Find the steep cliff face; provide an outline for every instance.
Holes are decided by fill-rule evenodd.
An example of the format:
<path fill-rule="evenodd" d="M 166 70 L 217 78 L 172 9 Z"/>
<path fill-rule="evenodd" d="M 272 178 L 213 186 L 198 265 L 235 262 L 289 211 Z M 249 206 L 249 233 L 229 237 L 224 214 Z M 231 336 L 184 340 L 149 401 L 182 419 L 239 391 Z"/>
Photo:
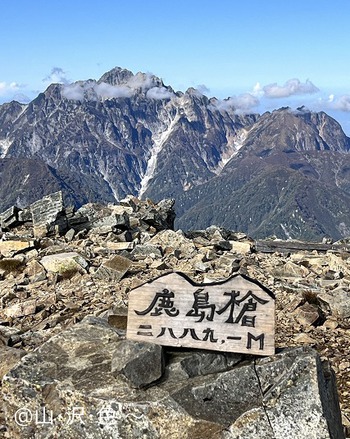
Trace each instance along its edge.
<path fill-rule="evenodd" d="M 76 205 L 89 201 L 109 202 L 119 200 L 130 194 L 158 201 L 165 197 L 173 197 L 177 199 L 178 225 L 184 229 L 206 227 L 213 222 L 259 235 L 272 234 L 310 239 L 328 234 L 337 238 L 349 233 L 350 227 L 348 220 L 350 180 L 349 139 L 336 121 L 324 113 L 313 113 L 302 107 L 295 111 L 285 108 L 261 116 L 254 114 L 239 114 L 228 102 L 207 97 L 191 87 L 184 93 L 175 91 L 154 75 L 142 73 L 134 74 L 126 69 L 116 68 L 104 74 L 99 80 L 80 81 L 69 85 L 53 84 L 27 106 L 14 102 L 0 106 L 0 159 L 4 170 L 0 192 L 0 211 L 21 201 L 20 192 L 28 204 L 50 192 L 62 189 L 67 200 Z"/>
<path fill-rule="evenodd" d="M 99 201 L 110 201 L 122 198 L 128 193 L 152 196 L 159 193 L 176 193 L 208 180 L 220 169 L 222 158 L 235 152 L 235 143 L 239 130 L 255 121 L 256 116 L 235 116 L 233 112 L 221 112 L 196 90 L 190 89 L 185 93 L 174 93 L 171 87 L 165 87 L 162 81 L 155 76 L 139 73 L 135 75 L 126 70 L 116 68 L 107 73 L 98 81 L 88 81 L 67 85 L 53 84 L 26 107 L 16 103 L 3 105 L 0 109 L 1 130 L 0 135 L 1 158 L 35 158 L 66 174 L 73 174 L 76 178 L 82 176 L 92 192 L 99 192 L 99 187 L 103 188 Z"/>

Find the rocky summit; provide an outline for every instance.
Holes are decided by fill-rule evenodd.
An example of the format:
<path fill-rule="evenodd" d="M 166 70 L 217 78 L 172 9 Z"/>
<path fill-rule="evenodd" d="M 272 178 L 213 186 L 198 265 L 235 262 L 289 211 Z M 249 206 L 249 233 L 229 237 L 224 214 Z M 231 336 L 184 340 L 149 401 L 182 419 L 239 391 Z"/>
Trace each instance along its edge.
<path fill-rule="evenodd" d="M 185 232 L 174 228 L 174 200 L 165 199 L 155 203 L 128 196 L 114 204 L 83 204 L 80 208 L 66 207 L 61 191 L 46 196 L 26 207 L 14 206 L 1 213 L 0 268 L 0 374 L 1 379 L 0 420 L 1 437 L 13 439 L 51 438 L 108 438 L 269 439 L 294 438 L 341 439 L 350 436 L 350 400 L 349 396 L 350 348 L 348 333 L 350 326 L 350 243 L 346 240 L 319 243 L 276 240 L 254 240 L 244 233 L 215 226 Z M 222 281 L 236 273 L 248 276 L 270 289 L 276 297 L 276 354 L 266 357 L 230 353 L 168 347 L 126 339 L 128 297 L 131 290 L 165 273 L 182 272 L 197 283 Z"/>
<path fill-rule="evenodd" d="M 0 211 L 16 205 L 22 208 L 53 192 L 62 191 L 65 202 L 78 208 L 89 202 L 118 202 L 128 194 L 157 201 L 166 198 L 176 198 L 177 214 L 176 227 L 184 229 L 202 229 L 214 224 L 233 230 L 241 230 L 255 238 L 275 237 L 319 241 L 326 236 L 336 240 L 350 235 L 350 141 L 336 121 L 323 112 L 313 112 L 303 107 L 297 109 L 283 108 L 260 115 L 238 112 L 231 99 L 221 100 L 207 97 L 192 87 L 184 92 L 176 91 L 154 75 L 133 72 L 116 67 L 97 80 L 78 81 L 72 84 L 52 84 L 29 104 L 7 103 L 0 106 Z"/>

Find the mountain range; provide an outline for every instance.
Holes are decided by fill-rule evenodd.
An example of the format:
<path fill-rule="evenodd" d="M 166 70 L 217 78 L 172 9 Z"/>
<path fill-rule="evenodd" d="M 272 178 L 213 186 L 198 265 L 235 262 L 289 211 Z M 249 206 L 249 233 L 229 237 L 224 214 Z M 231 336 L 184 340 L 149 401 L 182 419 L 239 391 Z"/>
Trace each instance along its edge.
<path fill-rule="evenodd" d="M 13 101 L 0 106 L 0 212 L 13 205 L 23 207 L 52 192 L 62 190 L 66 203 L 77 207 L 88 202 L 115 202 L 130 194 L 158 201 L 163 198 L 175 198 L 177 215 L 176 226 L 184 230 L 204 228 L 212 224 L 247 233 L 255 238 L 271 236 L 318 241 L 326 236 L 336 240 L 350 235 L 350 140 L 336 121 L 324 112 L 313 112 L 303 107 L 297 109 L 283 108 L 262 114 L 245 114 L 236 110 L 231 99 L 221 100 L 209 98 L 192 88 L 183 93 L 166 86 L 161 79 L 151 74 L 136 73 L 117 67 L 106 73 L 98 80 L 79 81 L 72 84 L 52 84 L 27 105 Z"/>

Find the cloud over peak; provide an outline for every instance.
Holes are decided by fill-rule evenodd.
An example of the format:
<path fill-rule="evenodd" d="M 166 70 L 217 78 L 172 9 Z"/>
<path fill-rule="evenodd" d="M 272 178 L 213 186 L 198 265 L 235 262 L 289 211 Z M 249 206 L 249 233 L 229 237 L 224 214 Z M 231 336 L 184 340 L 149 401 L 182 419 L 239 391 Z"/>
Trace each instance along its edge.
<path fill-rule="evenodd" d="M 254 91 L 258 92 L 262 90 L 265 97 L 270 98 L 282 98 L 289 97 L 295 95 L 313 94 L 319 92 L 319 90 L 308 78 L 304 84 L 298 78 L 294 78 L 288 80 L 285 84 L 281 86 L 276 83 L 269 84 L 261 88 L 259 83 L 254 87 Z"/>
<path fill-rule="evenodd" d="M 51 70 L 50 74 L 47 75 L 42 81 L 46 83 L 54 83 L 67 84 L 70 82 L 67 78 L 67 73 L 60 67 L 53 67 Z"/>
<path fill-rule="evenodd" d="M 227 99 L 223 100 L 218 100 L 215 105 L 216 108 L 223 111 L 233 110 L 237 114 L 247 113 L 251 112 L 253 108 L 258 106 L 260 102 L 258 98 L 249 93 L 244 93 L 237 96 L 232 96 Z"/>

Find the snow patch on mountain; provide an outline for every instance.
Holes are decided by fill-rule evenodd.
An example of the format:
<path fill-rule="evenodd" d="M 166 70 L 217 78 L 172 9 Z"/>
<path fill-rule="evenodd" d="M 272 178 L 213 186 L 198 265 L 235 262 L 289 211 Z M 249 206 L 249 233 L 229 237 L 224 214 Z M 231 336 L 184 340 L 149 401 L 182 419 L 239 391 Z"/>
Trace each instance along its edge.
<path fill-rule="evenodd" d="M 249 130 L 242 129 L 233 139 L 228 138 L 227 147 L 222 154 L 221 159 L 214 171 L 217 175 L 221 173 L 226 164 L 236 155 L 243 145 L 248 135 Z"/>
<path fill-rule="evenodd" d="M 12 143 L 12 141 L 8 138 L 0 140 L 0 158 L 2 158 L 6 156 L 7 152 L 10 147 Z"/>
<path fill-rule="evenodd" d="M 110 176 L 107 169 L 106 164 L 104 161 L 105 160 L 98 159 L 97 163 L 98 165 L 98 170 L 103 179 L 108 185 L 116 201 L 119 201 L 119 195 L 115 189 L 113 185 L 110 181 Z"/>
<path fill-rule="evenodd" d="M 173 130 L 173 129 L 180 117 L 178 113 L 170 123 L 166 130 L 164 131 L 153 135 L 152 139 L 153 141 L 153 146 L 150 151 L 150 156 L 147 163 L 146 171 L 143 176 L 140 183 L 140 188 L 138 193 L 138 197 L 141 198 L 147 189 L 149 185 L 150 181 L 154 176 L 157 163 L 157 158 L 163 147 Z"/>

